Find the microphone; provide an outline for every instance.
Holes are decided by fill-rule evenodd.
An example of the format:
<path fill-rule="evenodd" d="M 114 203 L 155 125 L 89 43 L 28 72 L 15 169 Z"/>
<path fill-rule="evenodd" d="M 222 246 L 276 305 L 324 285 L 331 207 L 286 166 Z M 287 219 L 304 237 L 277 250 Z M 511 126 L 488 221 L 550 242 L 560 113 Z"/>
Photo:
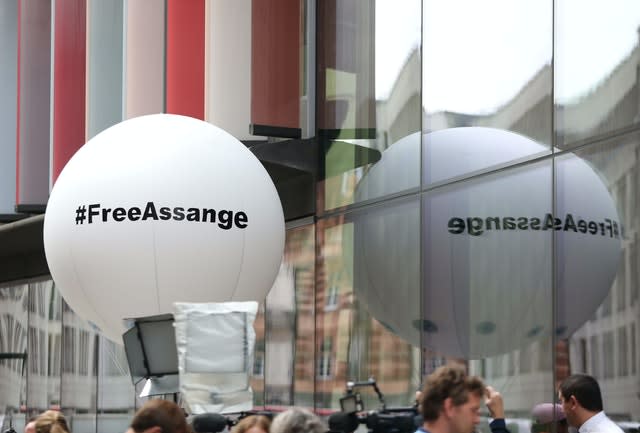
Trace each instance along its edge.
<path fill-rule="evenodd" d="M 215 413 L 203 413 L 193 416 L 191 423 L 192 427 L 195 433 L 218 433 L 223 431 L 227 427 L 228 423 L 227 418 L 222 415 Z"/>
<path fill-rule="evenodd" d="M 332 432 L 351 433 L 355 431 L 358 427 L 360 421 L 356 413 L 351 413 L 337 412 L 330 415 L 328 419 L 328 423 L 329 427 Z"/>
<path fill-rule="evenodd" d="M 245 411 L 240 413 L 240 415 L 238 419 L 238 421 L 248 416 L 262 416 L 266 417 L 271 421 L 273 421 L 274 416 L 274 412 L 263 410 L 252 410 L 248 411 Z"/>

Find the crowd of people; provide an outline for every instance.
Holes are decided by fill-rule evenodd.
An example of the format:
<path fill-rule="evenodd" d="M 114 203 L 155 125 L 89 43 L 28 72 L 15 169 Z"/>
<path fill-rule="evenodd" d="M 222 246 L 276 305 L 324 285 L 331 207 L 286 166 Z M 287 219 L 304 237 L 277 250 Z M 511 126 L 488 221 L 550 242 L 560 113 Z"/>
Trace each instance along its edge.
<path fill-rule="evenodd" d="M 440 367 L 428 376 L 424 388 L 416 395 L 419 415 L 415 433 L 475 433 L 480 420 L 481 407 L 484 402 L 492 420 L 489 425 L 492 433 L 509 433 L 505 420 L 504 403 L 501 394 L 493 388 L 484 384 L 481 378 L 467 374 L 464 367 L 452 364 Z M 575 374 L 565 379 L 558 388 L 558 403 L 540 403 L 532 409 L 532 420 L 531 433 L 569 433 L 569 427 L 576 428 L 578 433 L 624 433 L 622 429 L 607 417 L 604 412 L 601 392 L 597 381 L 591 375 Z M 327 433 L 331 431 L 322 419 L 306 409 L 293 407 L 272 417 L 258 414 L 244 417 L 231 427 L 231 433 Z M 190 424 L 184 411 L 179 405 L 169 400 L 150 399 L 135 414 L 126 433 L 218 433 L 199 431 Z M 49 409 L 25 425 L 25 433 L 71 433 L 63 413 Z M 354 433 L 350 432 L 331 432 L 336 433 Z"/>
<path fill-rule="evenodd" d="M 490 386 L 485 386 L 479 377 L 467 375 L 463 367 L 457 366 L 443 366 L 429 376 L 421 396 L 421 412 L 424 420 L 423 425 L 418 427 L 416 433 L 473 433 L 480 422 L 480 406 L 483 399 L 493 420 L 489 425 L 492 433 L 509 433 L 505 422 L 503 397 Z M 575 374 L 566 378 L 560 385 L 558 391 L 558 403 L 544 403 L 535 406 L 532 411 L 532 433 L 568 433 L 568 427 L 574 427 L 578 433 L 624 433 L 622 429 L 604 414 L 600 387 L 593 377 L 582 374 Z"/>

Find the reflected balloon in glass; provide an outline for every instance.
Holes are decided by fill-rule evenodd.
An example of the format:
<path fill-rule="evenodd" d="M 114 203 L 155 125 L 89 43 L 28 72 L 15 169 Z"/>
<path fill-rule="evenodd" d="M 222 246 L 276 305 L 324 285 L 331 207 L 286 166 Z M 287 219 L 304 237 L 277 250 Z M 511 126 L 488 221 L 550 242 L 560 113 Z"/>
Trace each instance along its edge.
<path fill-rule="evenodd" d="M 621 254 L 622 225 L 612 198 L 598 173 L 583 159 L 571 155 L 556 159 L 555 178 L 557 204 L 554 209 L 552 196 L 554 169 L 549 159 L 425 192 L 420 209 L 405 202 L 393 202 L 356 215 L 354 219 L 355 269 L 355 290 L 373 316 L 394 332 L 413 344 L 427 346 L 452 356 L 476 359 L 510 351 L 551 333 L 552 313 L 553 250 L 555 241 L 558 321 L 555 331 L 559 337 L 567 337 L 589 318 L 607 294 L 615 277 Z M 523 149 L 545 151 L 546 147 L 518 134 L 497 129 L 469 127 L 437 131 L 424 135 L 423 167 L 436 178 L 449 178 L 464 165 L 481 159 L 484 166 L 490 166 L 491 159 L 502 160 L 505 153 L 519 152 Z M 409 164 L 411 152 L 403 152 L 403 145 L 417 139 L 410 135 L 394 144 L 361 181 L 361 188 L 371 194 L 371 188 L 391 188 L 389 168 Z M 415 286 L 416 279 L 406 277 L 410 272 L 420 272 L 422 279 L 421 293 Z M 405 265 L 421 255 L 421 269 L 413 270 Z M 401 251 L 399 258 L 388 255 L 389 250 Z M 385 183 L 379 182 L 378 173 L 384 173 Z"/>

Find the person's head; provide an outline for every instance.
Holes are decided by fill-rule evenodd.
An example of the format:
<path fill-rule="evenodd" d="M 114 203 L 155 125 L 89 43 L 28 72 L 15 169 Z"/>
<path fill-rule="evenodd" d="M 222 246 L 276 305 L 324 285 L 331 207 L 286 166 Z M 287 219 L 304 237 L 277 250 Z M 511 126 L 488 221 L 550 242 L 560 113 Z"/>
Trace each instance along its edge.
<path fill-rule="evenodd" d="M 598 383 L 593 377 L 582 374 L 574 374 L 563 380 L 559 387 L 558 397 L 569 424 L 575 427 L 579 427 L 594 414 L 603 410 L 603 406 L 601 392 Z"/>
<path fill-rule="evenodd" d="M 34 419 L 30 419 L 25 426 L 24 431 L 24 433 L 36 433 L 35 424 L 35 417 Z"/>
<path fill-rule="evenodd" d="M 35 432 L 38 433 L 69 433 L 69 429 L 65 417 L 61 412 L 53 410 L 47 410 L 37 417 L 34 422 Z"/>
<path fill-rule="evenodd" d="M 190 433 L 190 431 L 183 410 L 175 403 L 167 400 L 157 399 L 153 399 L 148 401 L 137 411 L 132 420 L 127 433 Z"/>
<path fill-rule="evenodd" d="M 542 403 L 535 406 L 532 410 L 532 420 L 531 433 L 553 433 L 553 424 L 555 423 L 557 433 L 568 433 L 568 427 L 567 420 L 561 405 L 550 403 Z"/>
<path fill-rule="evenodd" d="M 232 433 L 269 433 L 271 424 L 271 420 L 267 416 L 259 415 L 252 415 L 244 418 L 234 426 Z"/>
<path fill-rule="evenodd" d="M 292 408 L 278 414 L 274 419 L 271 425 L 270 433 L 326 433 L 328 430 L 327 426 L 315 415 L 307 410 L 299 408 Z"/>
<path fill-rule="evenodd" d="M 485 387 L 481 379 L 475 376 L 469 376 L 461 365 L 445 365 L 437 369 L 427 378 L 421 398 L 421 412 L 425 423 L 437 423 L 441 422 L 447 424 L 447 429 L 453 433 L 471 433 L 480 421 L 479 411 Z"/>

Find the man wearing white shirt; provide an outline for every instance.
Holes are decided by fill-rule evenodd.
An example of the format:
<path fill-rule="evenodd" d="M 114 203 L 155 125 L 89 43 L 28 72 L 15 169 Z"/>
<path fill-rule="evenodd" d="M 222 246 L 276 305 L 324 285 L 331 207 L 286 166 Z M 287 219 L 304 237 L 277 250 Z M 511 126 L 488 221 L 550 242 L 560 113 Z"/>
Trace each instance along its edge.
<path fill-rule="evenodd" d="M 600 388 L 596 380 L 591 376 L 580 374 L 575 374 L 566 378 L 559 386 L 558 396 L 567 420 L 570 425 L 578 429 L 578 433 L 624 433 L 622 429 L 607 417 L 603 411 L 603 406 Z"/>

